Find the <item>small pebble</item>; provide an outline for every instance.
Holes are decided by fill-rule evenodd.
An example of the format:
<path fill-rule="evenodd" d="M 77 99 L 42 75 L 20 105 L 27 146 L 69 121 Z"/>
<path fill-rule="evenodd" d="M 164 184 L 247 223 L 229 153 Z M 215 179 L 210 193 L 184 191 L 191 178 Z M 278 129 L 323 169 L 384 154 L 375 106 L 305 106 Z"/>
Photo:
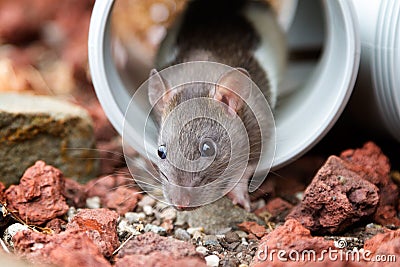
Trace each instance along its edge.
<path fill-rule="evenodd" d="M 247 238 L 248 234 L 245 232 L 241 230 L 238 230 L 234 232 L 237 233 L 240 238 Z"/>
<path fill-rule="evenodd" d="M 174 234 L 175 238 L 179 239 L 180 240 L 186 241 L 190 240 L 191 237 L 189 233 L 185 230 L 181 228 L 177 228 L 176 230 L 175 228 Z"/>
<path fill-rule="evenodd" d="M 203 245 L 206 246 L 215 246 L 219 245 L 219 243 L 218 238 L 214 235 L 207 235 L 203 237 Z"/>
<path fill-rule="evenodd" d="M 240 239 L 239 235 L 235 232 L 229 232 L 225 234 L 225 238 L 226 242 L 231 243 L 240 241 Z"/>
<path fill-rule="evenodd" d="M 246 246 L 250 245 L 249 244 L 246 239 L 247 238 L 242 237 L 241 242 L 242 245 Z"/>
<path fill-rule="evenodd" d="M 177 215 L 177 211 L 174 208 L 170 207 L 172 208 L 167 208 L 162 211 L 159 216 L 160 216 L 161 219 L 166 219 L 175 220 Z"/>
<path fill-rule="evenodd" d="M 161 211 L 167 208 L 168 206 L 168 204 L 161 202 L 157 202 L 155 205 L 155 209 L 159 211 Z"/>
<path fill-rule="evenodd" d="M 188 228 L 186 231 L 191 235 L 192 235 L 196 232 L 204 232 L 204 231 L 203 227 L 197 227 L 195 228 Z"/>
<path fill-rule="evenodd" d="M 304 192 L 302 191 L 295 193 L 295 197 L 300 201 L 302 201 L 304 194 Z"/>
<path fill-rule="evenodd" d="M 143 208 L 143 212 L 148 216 L 150 216 L 154 214 L 154 212 L 152 206 L 148 205 L 144 205 Z"/>
<path fill-rule="evenodd" d="M 243 263 L 238 266 L 239 267 L 249 267 L 248 264 L 243 264 Z"/>
<path fill-rule="evenodd" d="M 144 229 L 145 232 L 151 232 L 161 235 L 166 235 L 166 229 L 165 229 L 162 227 L 150 224 L 147 224 Z"/>
<path fill-rule="evenodd" d="M 193 239 L 197 242 L 202 239 L 204 235 L 203 233 L 199 231 L 195 231 L 192 236 Z"/>
<path fill-rule="evenodd" d="M 138 231 L 137 227 L 130 224 L 128 220 L 126 219 L 124 219 L 120 221 L 117 227 L 118 236 L 123 236 L 127 233 L 130 235 L 139 235 L 141 234 L 140 231 Z"/>
<path fill-rule="evenodd" d="M 88 198 L 86 200 L 86 207 L 90 209 L 99 209 L 101 206 L 101 201 L 100 197 L 96 196 Z"/>
<path fill-rule="evenodd" d="M 13 236 L 17 233 L 24 230 L 28 230 L 29 229 L 28 226 L 24 225 L 20 223 L 15 223 L 11 225 L 4 231 L 3 238 L 3 239 L 6 245 L 10 248 L 14 248 L 14 244 L 12 240 Z"/>
<path fill-rule="evenodd" d="M 73 207 L 70 207 L 67 212 L 67 219 L 69 223 L 76 214 L 77 214 L 77 210 Z"/>
<path fill-rule="evenodd" d="M 143 212 L 135 213 L 137 212 L 128 212 L 124 215 L 127 220 L 131 223 L 143 221 L 146 217 L 146 214 Z"/>
<path fill-rule="evenodd" d="M 218 267 L 219 265 L 219 261 L 220 261 L 218 256 L 214 255 L 208 255 L 210 256 L 206 256 L 205 258 L 207 266 L 214 267 Z"/>
<path fill-rule="evenodd" d="M 149 206 L 153 207 L 155 205 L 156 201 L 155 199 L 148 195 L 144 195 L 142 199 L 138 202 L 138 206 L 140 207 Z"/>
<path fill-rule="evenodd" d="M 197 248 L 196 246 L 196 251 L 204 255 L 208 255 L 207 254 L 209 250 L 205 247 L 203 246 L 198 246 Z"/>

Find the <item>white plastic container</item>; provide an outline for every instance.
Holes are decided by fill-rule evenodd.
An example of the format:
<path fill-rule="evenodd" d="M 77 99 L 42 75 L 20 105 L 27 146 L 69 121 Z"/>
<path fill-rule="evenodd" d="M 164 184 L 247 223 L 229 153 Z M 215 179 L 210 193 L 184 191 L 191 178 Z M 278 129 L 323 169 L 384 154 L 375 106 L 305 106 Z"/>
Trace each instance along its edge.
<path fill-rule="evenodd" d="M 289 32 L 290 36 L 289 45 L 295 47 L 322 46 L 322 54 L 316 62 L 308 66 L 308 75 L 298 71 L 298 66 L 289 66 L 287 81 L 296 86 L 295 91 L 283 99 L 278 106 L 275 119 L 277 144 L 273 168 L 278 168 L 292 161 L 302 155 L 320 140 L 327 133 L 337 120 L 346 105 L 352 90 L 358 70 L 360 51 L 360 43 L 356 26 L 357 22 L 354 9 L 351 1 L 337 0 L 325 0 L 318 2 L 314 0 L 299 0 L 296 13 Z M 95 5 L 90 26 L 89 41 L 89 59 L 92 77 L 98 98 L 108 117 L 118 132 L 122 135 L 124 115 L 131 98 L 130 90 L 125 87 L 115 66 L 111 53 L 111 40 L 110 22 L 113 0 L 98 0 Z M 139 108 L 137 114 L 138 121 L 133 123 L 139 126 L 144 123 L 146 113 L 141 111 L 140 106 L 148 100 L 145 95 L 137 104 Z M 131 132 L 131 140 L 143 140 L 143 128 L 138 127 L 136 131 Z M 144 155 L 146 150 L 137 143 L 132 143 L 132 147 Z M 152 133 L 150 138 L 156 138 L 156 133 Z"/>
<path fill-rule="evenodd" d="M 352 0 L 355 7 L 358 20 L 362 51 L 361 63 L 357 85 L 354 96 L 351 103 L 351 109 L 356 120 L 366 127 L 386 136 L 389 134 L 398 141 L 400 142 L 400 18 L 400 1 L 396 0 L 370 0 L 367 5 L 364 0 Z"/>

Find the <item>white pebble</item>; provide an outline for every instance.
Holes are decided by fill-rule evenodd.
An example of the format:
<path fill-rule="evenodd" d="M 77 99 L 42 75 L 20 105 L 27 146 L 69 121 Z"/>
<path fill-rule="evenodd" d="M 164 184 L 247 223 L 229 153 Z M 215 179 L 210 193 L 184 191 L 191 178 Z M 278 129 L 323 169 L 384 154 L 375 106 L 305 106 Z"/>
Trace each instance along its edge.
<path fill-rule="evenodd" d="M 238 231 L 234 231 L 239 235 L 240 238 L 247 238 L 248 234 L 245 232 L 240 230 L 236 230 Z"/>
<path fill-rule="evenodd" d="M 304 192 L 302 191 L 295 193 L 295 197 L 300 201 L 302 201 L 304 196 Z"/>
<path fill-rule="evenodd" d="M 164 209 L 160 214 L 160 218 L 163 219 L 168 219 L 173 220 L 175 219 L 177 215 L 177 211 L 173 208 L 166 208 L 168 209 Z"/>
<path fill-rule="evenodd" d="M 20 223 L 15 223 L 11 225 L 4 231 L 3 238 L 3 239 L 6 245 L 11 248 L 14 248 L 14 244 L 12 240 L 13 236 L 17 233 L 24 230 L 28 230 L 29 229 L 28 226 L 24 225 Z"/>
<path fill-rule="evenodd" d="M 242 245 L 246 246 L 250 245 L 249 244 L 244 236 L 243 238 L 242 236 L 241 243 Z"/>
<path fill-rule="evenodd" d="M 218 256 L 214 255 L 210 255 L 205 257 L 206 263 L 207 266 L 214 267 L 218 267 L 219 265 L 219 261 L 220 261 Z"/>
<path fill-rule="evenodd" d="M 143 207 L 147 205 L 150 206 L 154 206 L 156 202 L 156 200 L 150 196 L 149 195 L 145 195 L 138 203 L 139 208 L 140 207 Z"/>
<path fill-rule="evenodd" d="M 204 231 L 203 227 L 196 227 L 194 228 L 188 228 L 186 231 L 191 235 L 192 235 L 196 232 L 198 232 L 196 231 L 202 232 Z"/>
<path fill-rule="evenodd" d="M 79 212 L 73 207 L 70 207 L 67 212 L 67 216 L 68 222 L 71 222 L 72 218 Z"/>
<path fill-rule="evenodd" d="M 154 212 L 152 206 L 148 205 L 144 205 L 143 207 L 143 211 L 146 215 L 150 216 L 153 215 Z"/>
<path fill-rule="evenodd" d="M 158 226 L 150 224 L 147 224 L 144 229 L 145 232 L 152 232 L 157 234 L 162 235 L 166 234 L 166 232 L 165 228 Z"/>
<path fill-rule="evenodd" d="M 135 212 L 126 212 L 128 213 L 124 213 L 126 214 L 124 215 L 127 220 L 131 223 L 142 221 L 146 218 L 146 214 L 142 212 L 137 213 Z"/>
<path fill-rule="evenodd" d="M 86 199 L 86 207 L 90 209 L 97 209 L 101 207 L 101 201 L 100 197 L 96 196 L 89 198 Z"/>
<path fill-rule="evenodd" d="M 198 246 L 197 248 L 196 246 L 196 251 L 204 255 L 208 255 L 207 254 L 209 250 L 205 247 L 203 246 Z"/>

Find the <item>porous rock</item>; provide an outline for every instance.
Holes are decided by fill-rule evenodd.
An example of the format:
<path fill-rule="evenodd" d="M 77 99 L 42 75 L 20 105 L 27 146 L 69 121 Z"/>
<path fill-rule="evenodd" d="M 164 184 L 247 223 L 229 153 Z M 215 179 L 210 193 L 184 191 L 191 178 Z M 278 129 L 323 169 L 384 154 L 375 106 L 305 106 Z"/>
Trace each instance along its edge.
<path fill-rule="evenodd" d="M 156 234 L 150 232 L 135 237 L 126 243 L 124 247 L 118 252 L 115 266 L 135 266 L 206 266 L 202 254 L 196 252 L 195 247 L 190 243 L 166 237 L 162 237 Z"/>
<path fill-rule="evenodd" d="M 116 212 L 106 209 L 82 209 L 77 213 L 67 225 L 66 229 L 69 231 L 77 231 L 84 232 L 93 242 L 99 249 L 104 256 L 109 257 L 111 256 L 114 250 L 118 248 L 119 244 L 118 236 L 116 231 L 117 227 L 118 215 Z"/>
<path fill-rule="evenodd" d="M 24 94 L 0 93 L 0 159 L 0 180 L 7 185 L 17 183 L 26 168 L 38 160 L 43 160 L 59 169 L 68 177 L 79 179 L 83 181 L 94 176 L 97 170 L 96 152 L 91 149 L 95 147 L 92 122 L 87 112 L 82 108 L 54 98 Z"/>
<path fill-rule="evenodd" d="M 35 165 L 27 169 L 20 181 L 19 185 L 13 185 L 8 188 L 5 193 L 9 210 L 16 211 L 20 218 L 24 219 L 30 224 L 42 224 L 52 219 L 65 214 L 68 210 L 65 198 L 62 194 L 64 187 L 64 182 L 63 175 L 60 170 L 51 166 L 47 165 L 42 161 L 37 161 Z"/>
<path fill-rule="evenodd" d="M 351 225 L 374 214 L 379 202 L 379 190 L 375 185 L 364 179 L 357 173 L 347 168 L 347 164 L 341 159 L 335 156 L 330 156 L 324 166 L 318 172 L 305 192 L 302 202 L 292 210 L 288 217 L 296 219 L 313 232 L 324 233 L 336 233 L 344 230 Z"/>
<path fill-rule="evenodd" d="M 391 225 L 400 226 L 400 220 L 397 216 L 396 207 L 399 196 L 398 186 L 390 179 L 390 164 L 389 159 L 385 156 L 380 148 L 375 144 L 371 142 L 367 142 L 362 148 L 353 150 L 352 148 L 341 153 L 341 158 L 347 163 L 346 167 L 362 176 L 366 180 L 372 183 L 378 187 L 380 191 L 380 198 L 379 205 L 375 214 L 374 217 L 375 222 L 384 225 Z"/>
<path fill-rule="evenodd" d="M 15 252 L 32 263 L 40 265 L 47 264 L 56 266 L 73 267 L 89 267 L 93 266 L 108 267 L 112 265 L 103 257 L 98 248 L 93 242 L 85 233 L 77 231 L 66 231 L 59 234 L 50 235 L 27 230 L 16 234 L 13 239 L 15 246 Z"/>
<path fill-rule="evenodd" d="M 280 261 L 277 257 L 277 251 L 280 250 L 285 251 L 287 259 L 288 255 L 291 251 L 301 252 L 307 250 L 312 250 L 318 255 L 322 251 L 330 248 L 334 248 L 334 242 L 331 240 L 326 240 L 322 237 L 313 237 L 308 229 L 303 226 L 297 221 L 293 219 L 288 219 L 284 225 L 278 227 L 273 231 L 261 239 L 258 249 L 253 259 L 251 266 L 255 266 L 259 267 L 264 266 L 286 266 L 287 262 Z M 271 251 L 275 250 L 275 254 L 273 254 L 271 259 Z M 294 262 L 294 266 L 300 264 L 299 262 Z"/>

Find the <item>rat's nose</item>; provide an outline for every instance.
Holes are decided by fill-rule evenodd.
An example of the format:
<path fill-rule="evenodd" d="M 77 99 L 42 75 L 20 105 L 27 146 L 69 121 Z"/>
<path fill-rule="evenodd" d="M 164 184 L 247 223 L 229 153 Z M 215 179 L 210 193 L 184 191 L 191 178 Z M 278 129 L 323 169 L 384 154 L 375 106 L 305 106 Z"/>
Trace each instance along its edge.
<path fill-rule="evenodd" d="M 174 205 L 174 208 L 179 211 L 190 211 L 195 209 L 198 207 L 193 207 L 178 205 Z"/>

